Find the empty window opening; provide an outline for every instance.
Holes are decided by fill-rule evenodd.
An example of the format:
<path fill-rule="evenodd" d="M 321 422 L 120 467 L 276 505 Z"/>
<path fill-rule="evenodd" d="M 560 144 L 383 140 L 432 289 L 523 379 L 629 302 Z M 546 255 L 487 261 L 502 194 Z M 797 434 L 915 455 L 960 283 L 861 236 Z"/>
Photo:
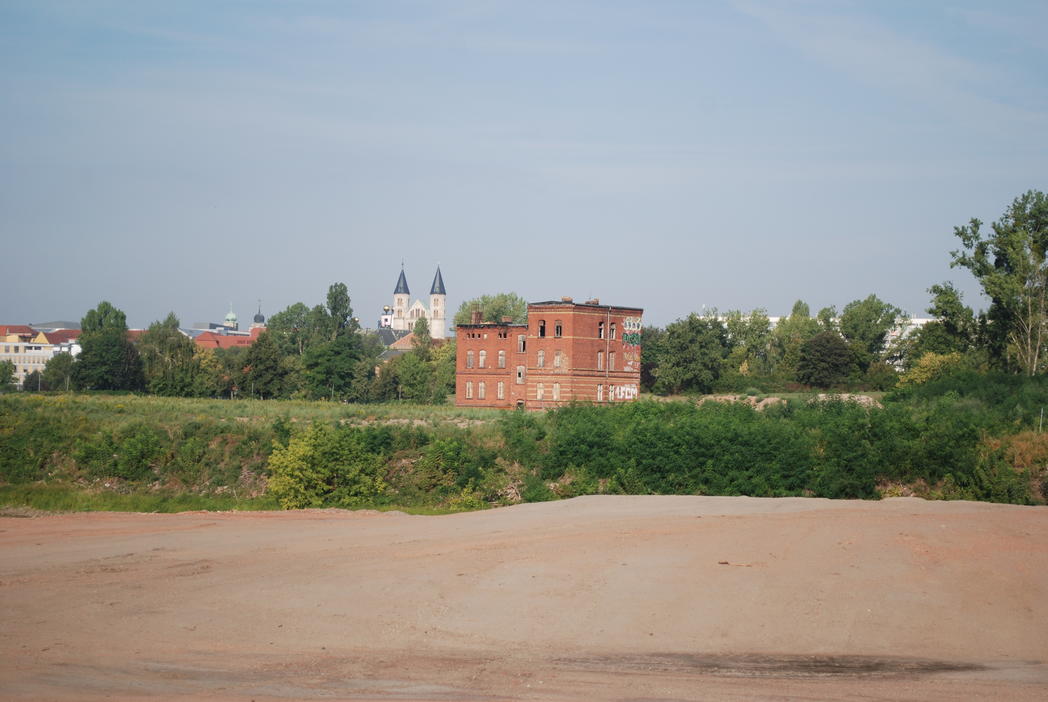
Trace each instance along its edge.
<path fill-rule="evenodd" d="M 544 338 L 546 335 L 546 325 L 545 320 L 540 320 L 538 324 L 538 334 L 539 338 Z"/>

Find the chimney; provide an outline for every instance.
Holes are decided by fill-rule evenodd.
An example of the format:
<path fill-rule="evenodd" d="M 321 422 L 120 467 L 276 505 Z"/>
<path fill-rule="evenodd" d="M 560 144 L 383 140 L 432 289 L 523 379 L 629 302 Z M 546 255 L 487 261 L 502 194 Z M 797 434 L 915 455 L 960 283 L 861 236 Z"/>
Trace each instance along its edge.
<path fill-rule="evenodd" d="M 568 303 L 572 303 L 573 301 L 573 297 L 568 296 L 565 296 L 561 297 L 562 302 Z"/>
<path fill-rule="evenodd" d="M 511 316 L 502 316 L 500 321 L 504 324 L 511 324 L 513 321 L 513 317 Z"/>
<path fill-rule="evenodd" d="M 589 300 L 584 304 L 591 305 L 597 305 L 601 304 L 599 298 L 593 298 Z"/>
<path fill-rule="evenodd" d="M 482 313 L 480 309 L 474 308 L 471 312 L 471 324 L 480 324 L 482 321 Z"/>

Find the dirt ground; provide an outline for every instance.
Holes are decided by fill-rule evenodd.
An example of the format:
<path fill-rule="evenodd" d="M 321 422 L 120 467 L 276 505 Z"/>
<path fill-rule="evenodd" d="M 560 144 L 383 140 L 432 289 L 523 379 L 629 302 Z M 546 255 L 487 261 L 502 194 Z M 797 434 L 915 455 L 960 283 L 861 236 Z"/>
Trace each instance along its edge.
<path fill-rule="evenodd" d="M 878 502 L 739 498 L 602 496 L 437 517 L 368 512 L 312 511 L 290 513 L 80 514 L 0 519 L 0 698 L 20 700 L 175 699 L 578 700 L 869 700 L 1048 699 L 1048 508 L 894 499 Z"/>

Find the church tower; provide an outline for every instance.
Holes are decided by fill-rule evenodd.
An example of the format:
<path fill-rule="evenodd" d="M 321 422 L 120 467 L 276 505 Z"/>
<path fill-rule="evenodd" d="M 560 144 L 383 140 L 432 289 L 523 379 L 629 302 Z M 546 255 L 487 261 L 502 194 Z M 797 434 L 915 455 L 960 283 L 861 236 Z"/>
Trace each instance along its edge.
<path fill-rule="evenodd" d="M 410 302 L 410 293 L 403 266 L 395 288 L 391 328 L 394 330 L 411 330 L 412 326 L 408 319 L 408 313 Z"/>
<path fill-rule="evenodd" d="M 430 292 L 429 322 L 431 337 L 435 339 L 445 339 L 447 332 L 447 326 L 445 313 L 446 307 L 446 292 L 439 265 L 438 266 Z"/>

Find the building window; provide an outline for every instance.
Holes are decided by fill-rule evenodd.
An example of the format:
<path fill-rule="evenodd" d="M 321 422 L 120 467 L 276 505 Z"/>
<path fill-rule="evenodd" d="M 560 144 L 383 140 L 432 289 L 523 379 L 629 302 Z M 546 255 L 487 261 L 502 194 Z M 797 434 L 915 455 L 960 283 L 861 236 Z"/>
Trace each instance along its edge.
<path fill-rule="evenodd" d="M 497 386 L 497 399 L 501 400 L 505 399 L 505 385 L 503 381 L 498 381 Z"/>
<path fill-rule="evenodd" d="M 536 386 L 536 400 L 540 400 L 544 399 L 544 387 L 543 383 L 538 383 Z"/>
<path fill-rule="evenodd" d="M 555 338 L 562 338 L 562 323 L 559 319 L 555 323 Z"/>
<path fill-rule="evenodd" d="M 544 368 L 545 358 L 545 354 L 544 350 L 539 350 L 537 354 L 537 368 Z"/>
<path fill-rule="evenodd" d="M 553 401 L 560 401 L 560 384 L 555 382 L 553 385 Z"/>
<path fill-rule="evenodd" d="M 524 353 L 526 348 L 526 335 L 518 335 L 518 353 Z"/>
<path fill-rule="evenodd" d="M 479 368 L 485 368 L 486 364 L 487 350 L 479 350 Z"/>
<path fill-rule="evenodd" d="M 478 399 L 486 399 L 486 385 L 484 381 L 480 381 L 478 384 Z"/>
<path fill-rule="evenodd" d="M 544 338 L 546 335 L 546 325 L 545 320 L 540 320 L 538 326 L 538 334 L 539 338 Z"/>
<path fill-rule="evenodd" d="M 525 368 L 522 364 L 516 367 L 516 384 L 523 384 L 525 376 Z"/>
<path fill-rule="evenodd" d="M 605 324 L 602 320 L 598 324 L 598 339 L 605 339 Z"/>
<path fill-rule="evenodd" d="M 604 402 L 604 388 L 603 384 L 597 384 L 597 402 Z"/>
<path fill-rule="evenodd" d="M 603 370 L 604 364 L 604 351 L 597 351 L 597 370 Z"/>
<path fill-rule="evenodd" d="M 610 338 L 615 341 L 617 332 L 617 327 L 616 323 L 611 323 L 610 328 Z"/>
<path fill-rule="evenodd" d="M 562 364 L 561 357 L 561 351 L 557 349 L 554 353 L 554 368 L 560 368 Z"/>
<path fill-rule="evenodd" d="M 474 353 L 472 350 L 468 350 L 466 356 L 466 368 L 472 369 L 474 366 Z"/>
<path fill-rule="evenodd" d="M 615 369 L 615 357 L 616 355 L 614 351 L 609 352 L 608 361 L 609 370 L 614 371 Z"/>
<path fill-rule="evenodd" d="M 505 350 L 499 350 L 498 353 L 498 361 L 497 359 L 498 368 L 506 368 L 506 355 Z"/>
<path fill-rule="evenodd" d="M 466 381 L 466 399 L 473 399 L 473 385 L 472 381 Z"/>

